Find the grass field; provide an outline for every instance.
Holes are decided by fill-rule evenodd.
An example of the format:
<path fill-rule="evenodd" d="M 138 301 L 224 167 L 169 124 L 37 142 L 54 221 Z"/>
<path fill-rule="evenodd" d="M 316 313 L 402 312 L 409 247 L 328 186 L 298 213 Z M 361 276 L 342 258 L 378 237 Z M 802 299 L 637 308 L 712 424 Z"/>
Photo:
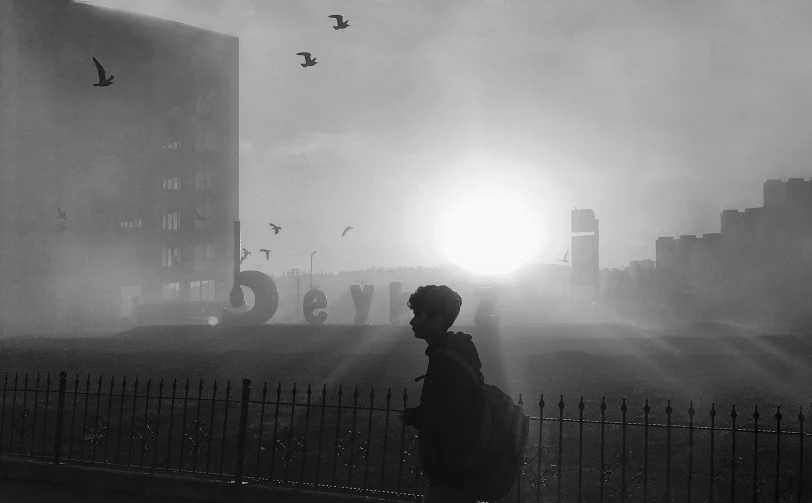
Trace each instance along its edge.
<path fill-rule="evenodd" d="M 796 408 L 812 402 L 812 337 L 790 336 L 759 336 L 721 326 L 693 327 L 691 332 L 653 333 L 618 325 L 562 325 L 531 328 L 505 328 L 500 335 L 481 334 L 469 327 L 460 328 L 474 334 L 486 378 L 516 398 L 520 392 L 525 402 L 536 403 L 541 393 L 573 403 L 582 395 L 589 408 L 603 397 L 614 402 L 624 397 L 632 403 L 648 398 L 656 403 L 671 398 L 673 407 L 687 409 L 689 399 L 699 412 L 713 401 L 719 406 L 764 404 Z M 281 383 L 285 389 L 298 385 L 359 387 L 368 394 L 371 387 L 419 393 L 414 378 L 423 374 L 426 366 L 425 342 L 414 339 L 408 327 L 333 325 L 314 328 L 302 324 L 235 329 L 225 334 L 212 327 L 177 327 L 171 330 L 143 328 L 120 336 L 77 338 L 20 337 L 0 340 L 0 372 L 56 375 L 63 369 L 71 376 L 147 378 L 184 379 L 225 382 L 252 378 L 255 389 L 266 381 L 272 386 Z"/>

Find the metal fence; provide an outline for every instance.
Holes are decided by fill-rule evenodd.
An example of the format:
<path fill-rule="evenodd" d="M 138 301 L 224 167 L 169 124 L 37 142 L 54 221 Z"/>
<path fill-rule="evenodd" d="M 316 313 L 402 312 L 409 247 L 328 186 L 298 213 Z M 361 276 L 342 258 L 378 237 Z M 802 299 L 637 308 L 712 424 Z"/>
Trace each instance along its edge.
<path fill-rule="evenodd" d="M 408 394 L 385 393 L 333 390 L 263 385 L 259 398 L 247 378 L 239 389 L 219 383 L 140 380 L 69 379 L 64 371 L 57 379 L 4 374 L 0 418 L 0 454 L 46 459 L 56 464 L 71 463 L 207 477 L 227 482 L 292 486 L 332 492 L 350 492 L 396 499 L 413 499 L 423 493 L 427 481 L 419 466 L 416 432 L 400 423 L 398 413 L 410 405 Z M 623 399 L 620 407 L 585 403 L 582 396 L 576 406 L 577 418 L 566 417 L 563 395 L 555 406 L 557 417 L 543 417 L 549 407 L 541 394 L 537 416 L 531 417 L 531 432 L 522 472 L 511 494 L 503 500 L 521 502 L 580 501 L 728 501 L 811 502 L 809 455 L 810 433 L 805 433 L 804 412 L 785 418 L 778 407 L 774 414 L 762 417 L 757 407 L 744 418 L 733 408 L 729 414 L 718 414 L 714 404 L 701 419 L 690 403 L 686 413 L 675 413 L 669 401 L 659 412 L 648 405 L 631 410 Z M 593 419 L 584 419 L 585 409 L 594 410 Z M 687 423 L 673 424 L 676 415 Z M 535 408 L 523 403 L 528 414 Z"/>

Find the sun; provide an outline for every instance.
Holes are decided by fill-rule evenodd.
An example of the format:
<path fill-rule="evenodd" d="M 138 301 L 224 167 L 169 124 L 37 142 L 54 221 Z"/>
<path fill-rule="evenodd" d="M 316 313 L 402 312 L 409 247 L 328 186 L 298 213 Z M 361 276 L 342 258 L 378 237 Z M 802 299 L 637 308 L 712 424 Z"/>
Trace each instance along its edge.
<path fill-rule="evenodd" d="M 528 205 L 524 204 L 518 194 L 496 189 L 485 189 L 469 195 L 452 206 L 442 227 L 439 239 L 441 249 L 450 261 L 474 274 L 489 275 L 507 275 L 521 265 L 532 260 L 538 251 L 539 243 L 538 223 Z"/>

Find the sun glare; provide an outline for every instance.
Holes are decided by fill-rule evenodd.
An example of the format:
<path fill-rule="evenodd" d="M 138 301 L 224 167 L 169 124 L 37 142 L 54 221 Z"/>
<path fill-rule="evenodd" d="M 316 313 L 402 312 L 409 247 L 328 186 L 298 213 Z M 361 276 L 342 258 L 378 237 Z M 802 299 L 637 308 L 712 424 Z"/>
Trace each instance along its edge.
<path fill-rule="evenodd" d="M 538 249 L 538 229 L 529 207 L 524 206 L 516 194 L 495 190 L 484 190 L 460 201 L 451 207 L 440 236 L 440 247 L 450 261 L 472 273 L 487 275 L 501 275 L 508 274 L 522 264 L 532 260 Z"/>

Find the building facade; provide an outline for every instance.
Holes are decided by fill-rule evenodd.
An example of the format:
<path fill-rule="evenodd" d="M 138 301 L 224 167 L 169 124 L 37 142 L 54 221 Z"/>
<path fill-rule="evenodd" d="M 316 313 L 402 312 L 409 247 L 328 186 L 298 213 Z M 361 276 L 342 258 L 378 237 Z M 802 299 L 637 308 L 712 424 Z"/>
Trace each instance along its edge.
<path fill-rule="evenodd" d="M 0 169 L 0 303 L 0 334 L 118 330 L 124 322 L 131 322 L 141 306 L 211 300 L 225 301 L 232 285 L 233 254 L 232 221 L 238 218 L 238 69 L 238 38 L 173 22 L 60 0 L 5 0 L 0 3 Z M 115 80 L 110 87 L 93 87 L 98 80 L 92 57 L 96 57 Z"/>
<path fill-rule="evenodd" d="M 727 299 L 742 306 L 751 304 L 773 315 L 781 311 L 803 312 L 812 300 L 812 230 L 812 180 L 795 178 L 787 180 L 767 180 L 764 184 L 764 206 L 743 210 L 725 210 L 721 213 L 720 232 L 701 236 L 659 237 L 656 244 L 656 261 L 658 276 L 663 284 L 680 286 L 699 294 L 707 300 Z"/>

